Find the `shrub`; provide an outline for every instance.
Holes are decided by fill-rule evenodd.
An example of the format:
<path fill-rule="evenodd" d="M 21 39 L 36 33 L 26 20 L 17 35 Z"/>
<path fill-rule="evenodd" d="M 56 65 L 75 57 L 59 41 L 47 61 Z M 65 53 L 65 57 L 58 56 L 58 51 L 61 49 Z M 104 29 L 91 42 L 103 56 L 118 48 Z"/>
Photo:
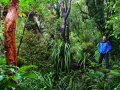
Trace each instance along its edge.
<path fill-rule="evenodd" d="M 19 59 L 19 63 L 23 63 L 27 65 L 31 64 L 33 65 L 37 65 L 39 69 L 42 68 L 40 69 L 47 67 L 51 65 L 49 59 L 50 53 L 48 47 L 48 40 L 49 36 L 48 38 L 47 34 L 43 33 L 45 34 L 42 34 L 38 33 L 40 34 L 35 34 L 32 32 L 27 32 L 23 39 L 23 41 L 22 45 L 20 49 Z"/>

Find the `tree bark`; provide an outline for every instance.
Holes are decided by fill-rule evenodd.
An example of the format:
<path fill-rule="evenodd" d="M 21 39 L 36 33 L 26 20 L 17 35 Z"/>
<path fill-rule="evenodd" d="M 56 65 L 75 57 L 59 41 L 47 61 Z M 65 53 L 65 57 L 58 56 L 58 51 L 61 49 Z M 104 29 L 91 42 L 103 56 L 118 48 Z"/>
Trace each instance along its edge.
<path fill-rule="evenodd" d="M 68 16 L 70 12 L 71 6 L 71 0 L 67 0 L 67 4 L 64 3 L 66 2 L 62 1 L 61 3 L 61 7 L 62 15 L 62 24 L 60 26 L 59 30 L 61 34 L 63 40 L 66 44 L 68 41 L 68 36 L 69 34 L 65 34 L 70 32 L 66 32 L 66 24 Z M 65 9 L 65 4 L 66 6 L 66 7 Z M 67 35 L 67 37 L 65 36 Z"/>
<path fill-rule="evenodd" d="M 4 30 L 4 45 L 5 43 L 4 47 L 5 51 L 6 61 L 7 65 L 15 65 L 16 67 L 17 63 L 17 55 L 16 51 L 15 36 L 16 22 L 16 21 L 18 13 L 18 0 L 10 0 L 9 6 L 8 7 L 8 11 L 5 19 Z"/>

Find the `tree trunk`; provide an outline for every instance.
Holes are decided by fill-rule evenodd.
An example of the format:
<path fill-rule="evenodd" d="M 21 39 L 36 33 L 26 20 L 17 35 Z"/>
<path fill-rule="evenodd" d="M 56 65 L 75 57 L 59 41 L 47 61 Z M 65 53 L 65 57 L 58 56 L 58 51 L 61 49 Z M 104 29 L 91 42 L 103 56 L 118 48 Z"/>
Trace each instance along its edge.
<path fill-rule="evenodd" d="M 8 8 L 8 12 L 5 19 L 4 34 L 4 42 L 5 46 L 4 47 L 5 51 L 6 61 L 7 65 L 15 65 L 16 67 L 17 63 L 17 56 L 16 49 L 15 40 L 15 36 L 16 22 L 17 17 L 18 13 L 18 0 L 10 0 L 9 7 Z"/>
<path fill-rule="evenodd" d="M 61 36 L 64 42 L 67 43 L 69 42 L 68 38 L 69 40 L 69 34 L 68 33 L 70 32 L 66 31 L 66 29 L 67 19 L 69 15 L 71 7 L 71 0 L 67 0 L 67 3 L 65 4 L 64 0 L 63 2 L 62 0 L 61 4 L 62 18 L 62 24 L 60 26 L 59 30 L 61 34 Z M 66 7 L 64 6 L 66 5 Z M 67 36 L 66 37 L 66 35 L 67 35 Z"/>

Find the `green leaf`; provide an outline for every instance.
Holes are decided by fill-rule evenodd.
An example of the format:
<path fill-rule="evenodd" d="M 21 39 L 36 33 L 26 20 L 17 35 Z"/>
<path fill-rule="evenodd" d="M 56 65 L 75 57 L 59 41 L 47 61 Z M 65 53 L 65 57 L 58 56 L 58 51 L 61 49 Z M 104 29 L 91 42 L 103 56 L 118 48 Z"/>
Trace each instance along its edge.
<path fill-rule="evenodd" d="M 20 74 L 17 73 L 16 75 L 12 76 L 12 79 L 15 81 L 20 80 L 22 78 Z"/>
<path fill-rule="evenodd" d="M 22 66 L 22 67 L 18 69 L 18 72 L 26 71 L 32 68 L 36 68 L 38 67 L 34 65 L 31 65 L 27 66 Z"/>
<path fill-rule="evenodd" d="M 37 74 L 36 74 L 33 72 L 28 72 L 30 73 L 25 73 L 21 76 L 28 78 L 37 78 Z"/>
<path fill-rule="evenodd" d="M 111 70 L 110 73 L 111 74 L 115 76 L 120 76 L 120 70 Z"/>

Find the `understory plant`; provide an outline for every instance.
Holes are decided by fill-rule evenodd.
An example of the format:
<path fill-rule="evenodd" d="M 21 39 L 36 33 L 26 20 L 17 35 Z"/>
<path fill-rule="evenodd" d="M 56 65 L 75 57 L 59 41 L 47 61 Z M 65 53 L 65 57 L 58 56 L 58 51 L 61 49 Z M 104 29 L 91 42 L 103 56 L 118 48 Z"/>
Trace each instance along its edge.
<path fill-rule="evenodd" d="M 38 76 L 37 77 L 37 78 L 33 79 L 27 78 L 29 79 L 23 79 L 19 84 L 19 90 L 89 90 L 87 89 L 92 90 L 119 90 L 120 86 L 120 78 L 119 80 L 120 76 L 119 71 L 112 70 L 110 71 L 102 69 L 100 69 L 100 71 L 89 69 L 86 70 L 88 71 L 84 73 L 80 70 L 74 71 L 72 71 L 68 73 L 67 74 L 63 72 L 59 73 L 54 72 L 44 73 L 44 74 L 40 72 L 36 72 Z"/>
<path fill-rule="evenodd" d="M 22 66 L 24 67 L 19 68 L 15 66 L 5 65 L 0 65 L 0 90 L 11 90 L 9 89 L 13 90 L 17 89 L 18 83 L 20 80 L 27 78 L 35 78 L 38 76 L 33 72 L 29 72 L 30 68 L 36 68 L 36 66 L 32 65 L 26 66 Z"/>
<path fill-rule="evenodd" d="M 47 68 L 45 67 L 50 67 L 51 65 L 51 63 L 49 59 L 50 53 L 48 45 L 49 45 L 48 41 L 49 35 L 46 33 L 40 34 L 42 33 L 37 33 L 37 34 L 31 31 L 30 32 L 26 32 L 26 34 L 23 38 L 23 40 L 22 44 L 20 48 L 19 59 L 18 57 L 19 64 L 20 66 L 24 65 L 28 65 L 30 64 L 38 66 L 38 70 L 41 70 Z"/>
<path fill-rule="evenodd" d="M 57 42 L 56 40 L 52 50 L 51 58 L 53 62 L 54 68 L 56 71 L 57 72 L 63 72 L 61 71 L 69 72 L 70 70 L 71 59 L 70 46 L 68 43 L 65 43 L 60 40 L 57 40 Z"/>

